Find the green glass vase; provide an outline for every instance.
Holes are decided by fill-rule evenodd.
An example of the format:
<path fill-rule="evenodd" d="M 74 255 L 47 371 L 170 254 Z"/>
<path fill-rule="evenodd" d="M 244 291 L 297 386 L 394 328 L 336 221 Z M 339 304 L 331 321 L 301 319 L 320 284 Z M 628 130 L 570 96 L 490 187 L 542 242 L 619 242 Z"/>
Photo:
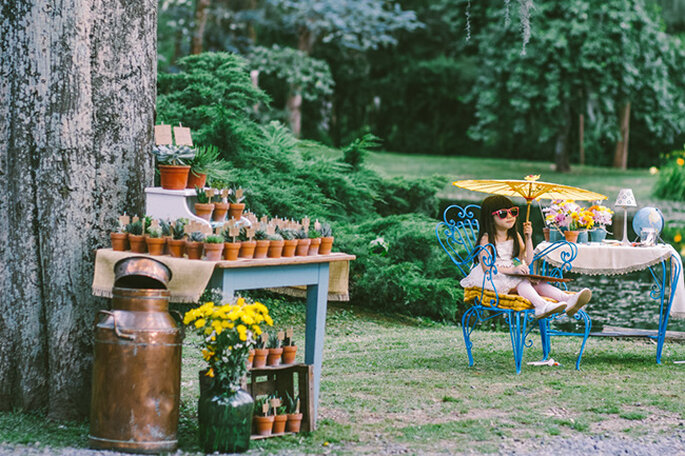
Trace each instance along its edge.
<path fill-rule="evenodd" d="M 201 389 L 198 405 L 199 433 L 200 445 L 206 453 L 234 453 L 247 451 L 249 447 L 254 403 L 253 399 L 249 393 L 241 389 L 232 394 L 219 391 L 211 386 Z"/>

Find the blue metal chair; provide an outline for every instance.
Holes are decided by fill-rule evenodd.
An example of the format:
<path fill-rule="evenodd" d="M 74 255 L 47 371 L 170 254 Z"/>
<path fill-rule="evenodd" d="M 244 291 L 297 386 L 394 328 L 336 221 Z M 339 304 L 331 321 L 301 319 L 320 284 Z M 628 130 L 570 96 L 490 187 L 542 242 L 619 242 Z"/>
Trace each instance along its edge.
<path fill-rule="evenodd" d="M 441 246 L 457 267 L 463 277 L 467 276 L 473 266 L 475 258 L 484 253 L 483 262 L 487 269 L 481 287 L 465 290 L 465 301 L 473 300 L 473 304 L 464 314 L 462 318 L 463 335 L 469 360 L 469 366 L 473 366 L 472 346 L 470 335 L 477 323 L 486 321 L 501 315 L 508 324 L 514 357 L 516 373 L 520 373 L 524 348 L 532 346 L 532 340 L 528 340 L 528 336 L 535 324 L 534 309 L 531 303 L 518 295 L 498 294 L 492 280 L 493 275 L 497 273 L 495 247 L 491 244 L 480 246 L 476 245 L 479 226 L 477 214 L 481 206 L 475 205 L 460 206 L 451 204 L 443 213 L 443 220 L 436 225 L 436 235 Z M 577 246 L 564 240 L 553 243 L 535 256 L 529 271 L 533 273 L 562 278 L 564 272 L 571 270 L 571 264 L 577 253 Z M 584 310 L 579 310 L 573 318 L 584 321 L 585 330 L 581 333 L 571 333 L 551 329 L 550 322 L 566 315 L 562 312 L 537 321 L 540 329 L 543 354 L 543 361 L 548 358 L 551 348 L 550 337 L 557 335 L 583 337 L 575 369 L 579 369 L 582 356 L 591 326 L 591 320 Z M 564 249 L 561 253 L 562 264 L 557 267 L 552 267 L 544 261 L 545 256 L 556 249 Z M 488 291 L 485 286 L 486 281 L 495 292 Z"/>

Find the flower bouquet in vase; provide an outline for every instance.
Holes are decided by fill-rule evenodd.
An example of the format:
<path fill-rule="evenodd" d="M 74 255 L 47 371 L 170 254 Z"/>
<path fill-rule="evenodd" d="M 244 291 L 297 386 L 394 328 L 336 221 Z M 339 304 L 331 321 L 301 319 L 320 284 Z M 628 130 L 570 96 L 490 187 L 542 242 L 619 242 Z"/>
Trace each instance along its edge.
<path fill-rule="evenodd" d="M 593 215 L 594 223 L 594 227 L 590 232 L 590 241 L 595 242 L 602 242 L 605 238 L 608 231 L 607 231 L 606 227 L 612 224 L 612 216 L 614 212 L 607 207 L 599 204 L 595 204 L 588 209 Z"/>

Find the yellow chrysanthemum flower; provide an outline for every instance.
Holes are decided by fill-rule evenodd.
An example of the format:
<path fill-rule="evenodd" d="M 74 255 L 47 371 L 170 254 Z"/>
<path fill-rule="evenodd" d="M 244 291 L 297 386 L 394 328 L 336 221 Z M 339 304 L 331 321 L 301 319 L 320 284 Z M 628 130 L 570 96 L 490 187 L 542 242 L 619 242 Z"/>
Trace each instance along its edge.
<path fill-rule="evenodd" d="M 685 159 L 679 157 L 678 159 L 677 157 L 676 163 L 680 166 L 684 166 L 685 164 Z"/>
<path fill-rule="evenodd" d="M 214 377 L 214 373 L 213 368 L 209 368 L 206 374 L 204 375 L 212 378 Z"/>
<path fill-rule="evenodd" d="M 682 235 L 679 233 L 677 233 L 674 237 L 674 242 L 679 243 L 682 241 Z"/>
<path fill-rule="evenodd" d="M 203 319 L 199 319 L 194 323 L 196 328 L 198 328 L 198 329 L 205 326 L 206 322 L 206 320 L 202 318 Z"/>

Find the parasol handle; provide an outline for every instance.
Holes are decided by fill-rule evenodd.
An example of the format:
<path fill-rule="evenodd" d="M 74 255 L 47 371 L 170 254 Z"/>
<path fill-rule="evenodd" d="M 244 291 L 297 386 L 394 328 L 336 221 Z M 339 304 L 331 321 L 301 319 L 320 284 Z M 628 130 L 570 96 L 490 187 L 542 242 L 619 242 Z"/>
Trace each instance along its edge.
<path fill-rule="evenodd" d="M 527 200 L 527 205 L 526 218 L 526 222 L 530 221 L 529 220 L 530 209 L 531 205 L 531 201 L 529 200 Z"/>

